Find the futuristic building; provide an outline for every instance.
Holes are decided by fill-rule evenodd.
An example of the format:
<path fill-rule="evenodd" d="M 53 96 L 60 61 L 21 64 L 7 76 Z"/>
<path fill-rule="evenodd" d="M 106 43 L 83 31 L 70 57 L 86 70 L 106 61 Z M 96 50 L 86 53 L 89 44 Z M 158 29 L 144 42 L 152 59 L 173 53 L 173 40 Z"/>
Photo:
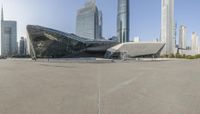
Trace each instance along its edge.
<path fill-rule="evenodd" d="M 66 58 L 71 57 L 69 58 L 84 57 L 103 57 L 111 59 L 122 59 L 126 54 L 126 57 L 132 58 L 139 57 L 159 57 L 160 53 L 165 45 L 164 43 L 133 43 L 135 42 L 121 43 L 121 44 L 116 41 L 104 40 L 93 40 L 85 38 L 80 37 L 74 34 L 71 34 L 40 26 L 28 25 L 27 28 L 29 38 L 30 52 L 32 58 Z"/>
<path fill-rule="evenodd" d="M 129 0 L 118 0 L 118 7 L 117 22 L 117 32 L 118 42 L 122 43 L 129 42 Z"/>
<path fill-rule="evenodd" d="M 125 57 L 128 58 L 144 58 L 148 57 L 152 58 L 152 57 L 154 58 L 159 57 L 162 50 L 165 45 L 164 43 L 143 43 L 127 42 L 129 43 L 125 43 L 119 44 L 115 46 L 108 49 L 105 55 L 106 58 L 113 58 L 120 59 Z"/>
<path fill-rule="evenodd" d="M 27 28 L 28 33 L 29 37 L 30 53 L 33 59 L 34 58 L 50 58 L 48 57 L 55 58 L 74 57 L 104 57 L 105 53 L 108 48 L 112 47 L 117 44 L 117 42 L 105 40 L 93 40 L 85 38 L 83 38 L 73 34 L 70 34 L 55 30 L 52 29 L 39 26 L 28 25 Z"/>

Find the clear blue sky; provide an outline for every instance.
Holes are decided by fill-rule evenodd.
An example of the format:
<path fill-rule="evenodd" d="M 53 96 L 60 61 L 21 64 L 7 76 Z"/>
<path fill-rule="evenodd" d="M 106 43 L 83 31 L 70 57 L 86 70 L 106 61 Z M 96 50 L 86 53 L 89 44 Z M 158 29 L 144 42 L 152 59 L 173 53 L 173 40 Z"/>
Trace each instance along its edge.
<path fill-rule="evenodd" d="M 18 24 L 18 37 L 24 36 L 26 32 L 25 27 L 28 24 L 33 24 L 45 26 L 60 30 L 66 32 L 75 32 L 75 28 L 76 14 L 77 10 L 83 6 L 86 0 L 0 0 L 4 7 L 5 18 L 9 20 L 17 20 Z M 161 0 L 130 0 L 130 37 L 132 38 L 135 36 L 140 36 L 142 41 L 151 41 L 154 39 L 159 37 L 160 31 L 161 4 Z M 188 38 L 189 40 L 193 31 L 200 33 L 200 16 L 199 12 L 200 10 L 199 3 L 200 5 L 200 0 L 175 0 L 175 18 L 178 25 L 178 30 L 180 25 L 186 25 L 188 29 Z M 103 31 L 103 35 L 106 37 L 110 37 L 116 34 L 116 24 L 117 4 L 117 0 L 97 0 L 97 5 L 99 9 L 103 11 L 104 24 Z"/>

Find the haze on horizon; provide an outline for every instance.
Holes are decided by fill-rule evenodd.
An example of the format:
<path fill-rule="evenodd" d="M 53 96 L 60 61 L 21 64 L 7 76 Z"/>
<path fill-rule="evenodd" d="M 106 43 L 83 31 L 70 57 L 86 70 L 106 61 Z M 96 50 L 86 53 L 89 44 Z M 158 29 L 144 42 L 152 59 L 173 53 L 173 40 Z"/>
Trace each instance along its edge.
<path fill-rule="evenodd" d="M 26 36 L 26 24 L 39 25 L 47 27 L 70 33 L 75 33 L 76 21 L 76 16 L 77 10 L 83 6 L 86 0 L 0 0 L 3 6 L 4 10 L 4 16 L 5 20 L 16 20 L 18 24 L 18 40 L 22 36 Z M 134 36 L 139 36 L 142 41 L 151 41 L 157 38 L 159 38 L 160 32 L 161 5 L 161 0 L 130 0 L 130 39 L 132 40 Z M 200 8 L 198 5 L 200 2 L 199 0 L 175 0 L 175 20 L 178 26 L 177 33 L 180 25 L 185 25 L 188 29 L 188 38 L 190 41 L 191 33 L 194 32 L 200 33 L 200 15 L 198 15 Z M 103 36 L 107 38 L 114 36 L 116 33 L 117 0 L 97 0 L 97 5 L 99 9 L 103 11 Z M 177 34 L 177 40 L 178 38 L 178 32 Z"/>

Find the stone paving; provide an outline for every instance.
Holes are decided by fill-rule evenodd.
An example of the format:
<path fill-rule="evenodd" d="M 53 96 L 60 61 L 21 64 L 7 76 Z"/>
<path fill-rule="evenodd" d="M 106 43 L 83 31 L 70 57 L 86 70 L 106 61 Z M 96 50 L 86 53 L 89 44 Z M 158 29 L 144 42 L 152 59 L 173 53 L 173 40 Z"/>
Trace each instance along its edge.
<path fill-rule="evenodd" d="M 164 61 L 151 61 L 141 62 L 134 61 L 111 63 L 59 63 L 37 62 L 26 60 L 0 60 L 0 114 L 200 114 L 200 60 L 186 60 Z"/>

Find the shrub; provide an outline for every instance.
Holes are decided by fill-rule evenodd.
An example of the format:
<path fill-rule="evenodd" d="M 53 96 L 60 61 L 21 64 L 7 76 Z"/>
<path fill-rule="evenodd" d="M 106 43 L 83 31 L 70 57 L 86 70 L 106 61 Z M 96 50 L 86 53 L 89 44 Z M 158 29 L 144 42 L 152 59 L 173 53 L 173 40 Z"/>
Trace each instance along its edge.
<path fill-rule="evenodd" d="M 167 57 L 171 58 L 175 58 L 175 55 L 173 54 L 169 54 L 169 56 Z"/>
<path fill-rule="evenodd" d="M 163 55 L 159 57 L 164 58 L 177 58 L 190 59 L 199 59 L 200 58 L 200 54 L 192 56 L 193 55 L 187 55 L 183 54 L 183 55 L 176 53 L 178 54 L 173 55 L 175 54 Z"/>

